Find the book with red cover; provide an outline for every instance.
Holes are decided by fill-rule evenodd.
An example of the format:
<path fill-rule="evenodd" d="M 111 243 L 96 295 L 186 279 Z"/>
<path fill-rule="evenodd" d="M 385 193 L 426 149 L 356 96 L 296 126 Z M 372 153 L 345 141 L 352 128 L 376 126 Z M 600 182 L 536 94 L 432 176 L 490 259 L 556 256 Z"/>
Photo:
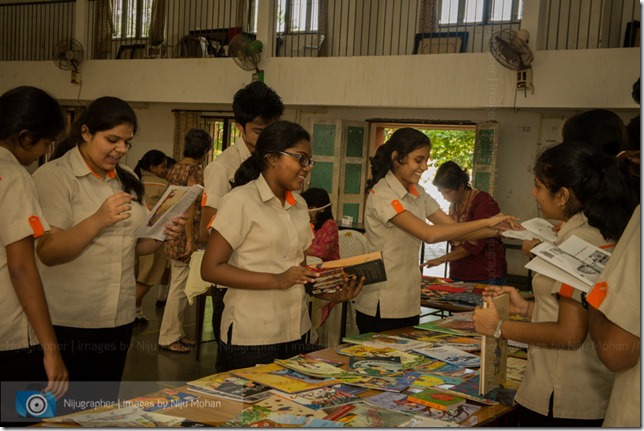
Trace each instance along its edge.
<path fill-rule="evenodd" d="M 413 394 L 408 395 L 408 400 L 414 403 L 424 405 L 445 411 L 454 409 L 466 403 L 464 398 L 459 397 L 429 388 L 423 391 Z"/>

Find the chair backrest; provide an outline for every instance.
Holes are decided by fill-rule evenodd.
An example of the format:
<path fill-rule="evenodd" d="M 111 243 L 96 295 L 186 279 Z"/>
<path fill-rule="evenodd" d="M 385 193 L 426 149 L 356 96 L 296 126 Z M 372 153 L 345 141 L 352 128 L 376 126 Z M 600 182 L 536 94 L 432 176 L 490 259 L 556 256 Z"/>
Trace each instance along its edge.
<path fill-rule="evenodd" d="M 339 249 L 340 257 L 343 258 L 355 256 L 367 253 L 367 242 L 365 237 L 361 232 L 350 229 L 343 229 L 339 231 Z"/>

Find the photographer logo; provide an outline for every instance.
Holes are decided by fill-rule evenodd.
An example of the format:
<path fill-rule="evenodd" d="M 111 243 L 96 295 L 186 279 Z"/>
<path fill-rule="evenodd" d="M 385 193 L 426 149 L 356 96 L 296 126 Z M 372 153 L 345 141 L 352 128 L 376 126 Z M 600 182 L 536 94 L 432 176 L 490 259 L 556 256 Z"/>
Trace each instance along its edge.
<path fill-rule="evenodd" d="M 48 392 L 43 394 L 43 393 L 37 391 L 25 390 L 16 392 L 16 412 L 22 417 L 49 418 L 55 416 L 56 405 L 56 401 L 54 396 Z"/>

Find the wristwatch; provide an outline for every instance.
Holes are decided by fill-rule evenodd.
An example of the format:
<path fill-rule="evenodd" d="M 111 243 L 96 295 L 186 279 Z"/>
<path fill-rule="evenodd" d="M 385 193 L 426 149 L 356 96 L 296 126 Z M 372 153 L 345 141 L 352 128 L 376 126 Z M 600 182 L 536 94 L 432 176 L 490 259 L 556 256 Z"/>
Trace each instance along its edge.
<path fill-rule="evenodd" d="M 493 334 L 494 338 L 498 339 L 502 338 L 502 332 L 501 328 L 502 324 L 504 321 L 503 319 L 499 320 L 499 321 Z"/>

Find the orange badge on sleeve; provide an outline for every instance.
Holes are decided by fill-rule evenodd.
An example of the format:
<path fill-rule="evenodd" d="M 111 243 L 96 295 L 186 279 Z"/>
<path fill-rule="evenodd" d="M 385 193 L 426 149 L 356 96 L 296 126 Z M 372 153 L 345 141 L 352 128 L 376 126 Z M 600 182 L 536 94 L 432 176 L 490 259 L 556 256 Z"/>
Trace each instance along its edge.
<path fill-rule="evenodd" d="M 201 207 L 205 207 L 206 206 L 207 198 L 207 194 L 204 192 L 202 195 L 201 203 Z"/>
<path fill-rule="evenodd" d="M 44 229 L 40 220 L 38 216 L 34 215 L 33 215 L 29 217 L 29 223 L 32 229 L 34 238 L 38 238 L 44 234 Z"/>
<path fill-rule="evenodd" d="M 391 203 L 392 207 L 393 207 L 397 214 L 399 214 L 405 211 L 405 209 L 402 205 L 398 200 L 393 200 Z"/>
<path fill-rule="evenodd" d="M 599 307 L 605 299 L 607 295 L 608 289 L 608 284 L 604 281 L 603 281 L 596 284 L 591 290 L 586 297 L 586 301 L 592 306 L 598 310 Z"/>
<path fill-rule="evenodd" d="M 566 298 L 572 298 L 574 288 L 568 284 L 562 283 L 559 291 L 559 295 Z"/>

